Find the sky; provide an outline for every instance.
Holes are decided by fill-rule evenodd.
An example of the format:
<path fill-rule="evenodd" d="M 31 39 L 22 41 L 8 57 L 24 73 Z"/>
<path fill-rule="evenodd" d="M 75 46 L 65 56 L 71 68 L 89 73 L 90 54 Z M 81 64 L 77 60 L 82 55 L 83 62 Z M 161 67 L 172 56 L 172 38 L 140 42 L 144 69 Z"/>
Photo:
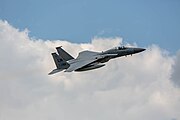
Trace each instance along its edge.
<path fill-rule="evenodd" d="M 16 0 L 12 1 L 6 0 L 0 0 L 0 120 L 97 120 L 118 120 L 122 119 L 127 120 L 180 120 L 180 72 L 180 67 L 179 32 L 179 0 L 125 1 L 117 1 L 113 0 L 109 1 L 87 1 L 83 0 L 71 1 L 30 1 Z M 102 51 L 119 45 L 125 45 L 146 48 L 146 51 L 134 55 L 111 60 L 103 67 L 95 70 L 83 72 L 73 72 L 69 73 L 65 72 L 58 73 L 54 75 L 47 74 L 55 68 L 51 53 L 56 51 L 54 47 L 61 46 L 69 53 L 76 58 L 79 52 L 85 50 Z"/>
<path fill-rule="evenodd" d="M 180 120 L 180 84 L 179 80 L 180 76 L 180 54 L 179 50 L 174 56 L 168 54 L 167 51 L 161 48 L 157 45 L 150 45 L 146 47 L 146 51 L 135 55 L 112 60 L 107 63 L 105 67 L 90 71 L 65 73 L 64 72 L 49 76 L 48 73 L 56 67 L 50 54 L 50 53 L 55 51 L 55 47 L 60 45 L 73 56 L 76 57 L 79 51 L 87 50 L 98 51 L 107 49 L 123 42 L 123 38 L 93 38 L 90 43 L 73 43 L 66 40 L 42 40 L 29 37 L 28 30 L 20 31 L 6 21 L 0 21 L 0 37 L 1 41 L 0 48 L 0 114 L 0 120 L 81 120 L 117 120 L 121 119 L 130 120 Z M 137 45 L 127 43 L 132 46 L 136 46 Z"/>
<path fill-rule="evenodd" d="M 101 0 L 78 0 L 74 1 L 70 0 L 48 0 L 44 1 L 40 0 L 31 0 L 27 1 L 21 0 L 0 0 L 0 19 L 6 20 L 11 24 L 21 30 L 27 29 L 30 31 L 29 35 L 35 38 L 47 40 L 53 40 L 62 39 L 67 40 L 71 42 L 78 43 L 84 43 L 91 42 L 91 39 L 95 37 L 122 37 L 125 43 L 136 43 L 143 47 L 152 44 L 156 44 L 174 54 L 179 49 L 180 27 L 180 0 L 150 0 L 152 1 L 144 0 Z"/>

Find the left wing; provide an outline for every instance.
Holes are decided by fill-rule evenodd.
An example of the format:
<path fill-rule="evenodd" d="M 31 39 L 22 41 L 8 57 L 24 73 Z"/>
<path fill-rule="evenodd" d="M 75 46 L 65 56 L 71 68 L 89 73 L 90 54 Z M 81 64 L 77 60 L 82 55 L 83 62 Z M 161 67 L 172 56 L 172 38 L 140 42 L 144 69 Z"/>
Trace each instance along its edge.
<path fill-rule="evenodd" d="M 97 52 L 89 51 L 82 51 L 84 52 L 80 52 L 78 56 L 74 62 L 70 63 L 70 67 L 65 70 L 65 72 L 71 72 L 83 67 L 89 64 L 91 64 L 91 63 L 103 58 L 108 57 L 112 57 L 118 55 L 116 54 L 109 54 L 101 55 Z"/>
<path fill-rule="evenodd" d="M 76 70 L 91 63 L 97 60 L 98 59 L 93 59 L 89 60 L 82 60 L 75 62 L 69 65 L 71 66 L 69 68 L 64 71 L 67 72 L 71 72 Z"/>

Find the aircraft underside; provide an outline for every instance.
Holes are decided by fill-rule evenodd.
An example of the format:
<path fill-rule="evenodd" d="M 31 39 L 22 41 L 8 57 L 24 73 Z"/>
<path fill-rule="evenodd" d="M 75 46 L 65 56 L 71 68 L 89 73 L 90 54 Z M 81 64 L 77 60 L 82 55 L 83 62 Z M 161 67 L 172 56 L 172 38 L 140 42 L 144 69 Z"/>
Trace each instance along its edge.
<path fill-rule="evenodd" d="M 76 70 L 74 70 L 78 72 L 83 71 L 91 70 L 95 69 L 105 66 L 105 64 L 90 64 L 88 65 L 87 65 L 83 67 Z"/>

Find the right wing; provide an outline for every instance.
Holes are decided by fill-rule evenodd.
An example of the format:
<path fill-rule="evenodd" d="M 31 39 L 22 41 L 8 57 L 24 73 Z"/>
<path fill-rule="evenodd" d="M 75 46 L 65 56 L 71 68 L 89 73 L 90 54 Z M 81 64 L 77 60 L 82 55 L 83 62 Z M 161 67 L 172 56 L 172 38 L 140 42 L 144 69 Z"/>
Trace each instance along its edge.
<path fill-rule="evenodd" d="M 90 51 L 87 50 L 85 51 L 80 52 L 77 58 L 75 59 L 79 59 L 92 58 L 90 57 L 95 56 L 99 54 L 98 52 Z"/>

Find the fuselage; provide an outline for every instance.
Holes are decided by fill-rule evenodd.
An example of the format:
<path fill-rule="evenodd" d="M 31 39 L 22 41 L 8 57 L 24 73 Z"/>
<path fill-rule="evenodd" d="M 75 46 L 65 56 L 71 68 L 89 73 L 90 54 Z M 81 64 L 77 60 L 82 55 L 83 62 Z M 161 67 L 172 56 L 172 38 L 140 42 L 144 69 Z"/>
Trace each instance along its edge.
<path fill-rule="evenodd" d="M 118 47 L 111 49 L 108 50 L 101 53 L 100 52 L 101 55 L 110 54 L 114 54 L 114 56 L 108 56 L 103 59 L 98 60 L 102 63 L 109 61 L 111 59 L 124 56 L 135 54 L 141 52 L 145 50 L 144 48 L 134 48 L 126 47 L 122 46 L 124 47 Z"/>
<path fill-rule="evenodd" d="M 144 48 L 134 48 L 126 47 L 122 46 L 124 47 L 118 47 L 111 49 L 108 50 L 101 53 L 102 54 L 117 54 L 117 56 L 112 57 L 114 58 L 124 56 L 135 54 L 141 52 L 145 50 Z"/>
<path fill-rule="evenodd" d="M 91 63 L 86 65 L 81 68 L 80 68 L 75 71 L 83 71 L 95 69 L 105 66 L 105 64 L 101 64 L 107 62 L 111 59 L 113 59 L 119 57 L 135 54 L 141 52 L 145 50 L 144 48 L 134 48 L 126 47 L 122 46 L 124 47 L 118 47 L 111 49 L 110 49 L 106 51 L 100 52 L 95 52 L 98 54 L 95 54 L 86 58 L 77 59 L 73 59 L 67 62 L 70 63 L 68 64 L 84 61 L 82 60 L 93 59 L 97 59 L 97 60 Z"/>

